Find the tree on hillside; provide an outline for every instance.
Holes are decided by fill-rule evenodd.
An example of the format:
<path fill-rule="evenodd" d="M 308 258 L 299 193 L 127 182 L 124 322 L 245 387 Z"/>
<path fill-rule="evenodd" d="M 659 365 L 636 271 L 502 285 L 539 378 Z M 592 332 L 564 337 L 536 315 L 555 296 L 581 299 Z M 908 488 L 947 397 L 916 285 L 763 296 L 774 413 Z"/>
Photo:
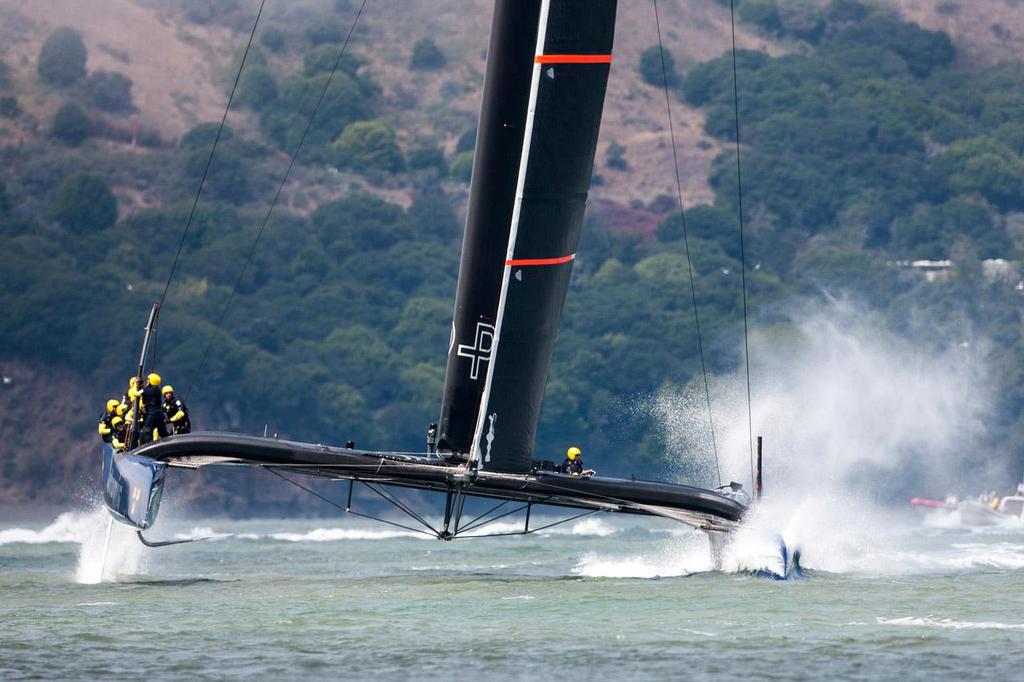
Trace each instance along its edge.
<path fill-rule="evenodd" d="M 42 46 L 37 64 L 37 70 L 41 78 L 48 83 L 59 86 L 71 85 L 85 76 L 86 71 L 85 67 L 87 56 L 86 48 L 79 32 L 71 28 L 61 27 L 52 32 Z"/>
<path fill-rule="evenodd" d="M 470 150 L 461 152 L 455 155 L 452 160 L 449 167 L 449 174 L 454 178 L 466 182 L 470 181 L 472 173 L 474 158 L 474 151 Z"/>
<path fill-rule="evenodd" d="M 339 167 L 348 167 L 360 170 L 376 169 L 391 172 L 401 171 L 405 165 L 392 128 L 380 120 L 358 121 L 347 126 L 339 138 L 332 146 L 335 153 L 335 161 Z"/>
<path fill-rule="evenodd" d="M 185 148 L 194 149 L 204 149 L 209 150 L 212 146 L 216 138 L 219 127 L 219 123 L 210 122 L 198 124 L 190 130 L 181 138 L 180 145 Z M 220 136 L 220 141 L 223 142 L 232 138 L 234 134 L 230 125 L 225 125 Z"/>
<path fill-rule="evenodd" d="M 410 152 L 408 161 L 410 169 L 417 170 L 423 170 L 431 168 L 436 169 L 439 173 L 443 175 L 447 173 L 447 162 L 443 150 L 436 146 L 425 146 L 414 149 Z"/>
<path fill-rule="evenodd" d="M 642 52 L 639 67 L 639 71 L 642 78 L 648 84 L 659 87 L 664 85 L 666 74 L 670 87 L 679 79 L 675 69 L 674 58 L 667 49 L 663 50 L 664 56 L 664 71 L 662 61 L 662 53 L 657 46 L 650 46 Z"/>
<path fill-rule="evenodd" d="M 51 130 L 52 135 L 68 146 L 78 146 L 89 136 L 91 128 L 90 120 L 82 108 L 76 104 L 69 102 L 62 105 L 55 113 Z"/>
<path fill-rule="evenodd" d="M 327 43 L 341 43 L 346 31 L 339 18 L 334 17 L 322 17 L 305 29 L 305 35 L 312 45 L 321 45 Z"/>
<path fill-rule="evenodd" d="M 110 227 L 117 221 L 117 201 L 108 184 L 101 176 L 85 173 L 81 173 L 67 177 L 59 188 L 52 205 L 53 215 L 59 223 L 70 230 L 86 232 L 96 232 Z"/>
<path fill-rule="evenodd" d="M 277 85 L 268 68 L 256 66 L 258 67 L 244 69 L 239 81 L 238 104 L 242 106 L 246 106 L 260 112 L 278 97 Z"/>
<path fill-rule="evenodd" d="M 16 97 L 12 96 L 0 96 L 0 117 L 12 119 L 19 117 L 22 113 L 21 107 Z"/>
<path fill-rule="evenodd" d="M 89 75 L 86 80 L 85 84 L 94 105 L 107 112 L 120 113 L 132 112 L 134 108 L 131 95 L 132 81 L 127 77 L 120 73 L 99 70 Z"/>
<path fill-rule="evenodd" d="M 243 203 L 251 198 L 252 194 L 245 165 L 233 145 L 229 143 L 218 147 L 206 179 L 206 184 L 212 196 L 217 199 L 237 204 Z M 210 157 L 209 148 L 193 148 L 185 158 L 185 175 L 192 181 L 197 182 L 202 178 Z"/>
<path fill-rule="evenodd" d="M 307 76 L 313 76 L 323 73 L 328 73 L 333 70 L 336 63 L 341 71 L 355 78 L 359 68 L 364 64 L 364 60 L 359 57 L 347 52 L 343 54 L 339 63 L 338 56 L 341 52 L 341 46 L 333 43 L 314 46 L 303 54 L 303 73 Z"/>
<path fill-rule="evenodd" d="M 2 180 L 0 180 L 0 216 L 8 214 L 10 210 L 10 201 L 4 184 Z"/>
<path fill-rule="evenodd" d="M 410 69 L 419 70 L 440 69 L 446 65 L 446 58 L 444 54 L 441 50 L 431 38 L 423 38 L 413 45 L 410 61 Z"/>
<path fill-rule="evenodd" d="M 280 97 L 263 110 L 261 117 L 261 125 L 268 136 L 281 147 L 289 151 L 294 149 L 308 122 L 309 113 L 316 104 L 324 90 L 327 73 L 312 77 L 291 79 L 282 86 Z M 306 140 L 306 158 L 308 163 L 311 146 L 328 145 L 338 137 L 350 122 L 372 118 L 371 100 L 363 94 L 361 84 L 348 75 L 340 72 L 334 75 Z"/>
<path fill-rule="evenodd" d="M 277 27 L 272 26 L 265 29 L 260 36 L 260 44 L 264 47 L 273 52 L 280 52 L 285 47 L 286 37 L 284 31 Z"/>

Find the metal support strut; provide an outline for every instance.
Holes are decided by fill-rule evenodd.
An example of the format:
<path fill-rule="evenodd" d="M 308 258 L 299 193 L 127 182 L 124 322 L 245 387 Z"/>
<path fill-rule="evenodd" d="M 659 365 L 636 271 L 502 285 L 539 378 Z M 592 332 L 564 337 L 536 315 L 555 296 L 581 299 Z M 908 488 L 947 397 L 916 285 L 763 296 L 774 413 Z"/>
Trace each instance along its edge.
<path fill-rule="evenodd" d="M 478 538 L 533 534 L 580 518 L 607 511 L 606 509 L 593 509 L 531 529 L 530 524 L 532 508 L 535 504 L 543 504 L 552 498 L 547 497 L 525 503 L 496 515 L 495 514 L 513 500 L 503 500 L 463 525 L 462 520 L 466 500 L 468 496 L 462 483 L 450 484 L 446 494 L 443 525 L 439 531 L 402 500 L 386 490 L 379 483 L 362 480 L 357 477 L 349 479 L 346 504 L 343 506 L 280 472 L 275 467 L 263 467 L 285 481 L 332 506 L 355 516 L 382 523 L 446 541 L 459 538 Z M 397 509 L 420 524 L 419 528 L 356 511 L 352 507 L 354 484 L 360 483 Z M 474 531 L 521 511 L 526 511 L 523 530 L 482 534 L 470 534 Z"/>

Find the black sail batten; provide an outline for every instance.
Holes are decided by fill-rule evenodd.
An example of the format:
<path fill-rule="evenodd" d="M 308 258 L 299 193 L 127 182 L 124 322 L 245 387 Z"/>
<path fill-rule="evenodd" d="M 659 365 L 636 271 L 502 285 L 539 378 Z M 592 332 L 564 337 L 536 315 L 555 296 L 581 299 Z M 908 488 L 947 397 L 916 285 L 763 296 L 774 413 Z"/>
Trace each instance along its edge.
<path fill-rule="evenodd" d="M 531 469 L 537 424 L 557 332 L 577 246 L 590 183 L 611 60 L 616 9 L 616 0 L 544 0 L 541 6 L 527 123 L 519 171 L 518 186 L 502 277 L 502 284 L 488 370 L 471 453 L 480 468 L 509 473 L 527 472 Z"/>
<path fill-rule="evenodd" d="M 470 194 L 438 432 L 438 450 L 468 454 L 471 447 L 491 351 L 512 213 L 515 200 L 535 51 L 541 0 L 499 0 L 495 3 L 475 152 Z"/>

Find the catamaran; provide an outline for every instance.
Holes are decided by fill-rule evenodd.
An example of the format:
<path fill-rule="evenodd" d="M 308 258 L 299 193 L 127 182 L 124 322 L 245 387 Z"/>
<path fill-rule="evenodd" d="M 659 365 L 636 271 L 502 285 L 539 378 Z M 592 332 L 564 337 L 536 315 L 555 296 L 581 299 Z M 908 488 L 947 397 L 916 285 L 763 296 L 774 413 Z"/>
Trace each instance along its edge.
<path fill-rule="evenodd" d="M 517 513 L 522 519 L 521 535 L 591 514 L 622 513 L 672 519 L 707 533 L 716 558 L 748 511 L 751 499 L 739 483 L 713 490 L 662 482 L 566 474 L 534 456 L 536 429 L 558 328 L 576 254 L 592 172 L 612 56 L 616 0 L 497 0 L 494 8 L 467 215 L 439 421 L 429 427 L 426 452 L 411 453 L 339 447 L 233 433 L 201 432 L 168 437 L 121 454 L 105 447 L 102 485 L 106 504 L 115 519 L 137 530 L 144 543 L 157 545 L 142 534 L 155 523 L 168 467 L 190 469 L 215 465 L 261 467 L 318 496 L 299 481 L 301 476 L 348 480 L 346 502 L 326 500 L 352 514 L 409 528 L 440 539 L 513 534 L 506 531 L 487 534 L 486 525 Z M 352 506 L 355 486 L 368 489 L 403 513 L 402 521 L 378 517 Z M 395 494 L 395 488 L 434 491 L 444 496 L 443 513 L 431 518 Z M 539 504 L 569 510 L 565 519 L 531 523 L 531 513 Z M 140 378 L 146 370 L 149 340 L 157 324 L 159 308 L 153 307 L 139 365 Z M 469 519 L 464 512 L 468 498 L 489 499 L 494 505 Z M 794 568 L 793 557 L 783 558 L 778 573 L 784 577 Z"/>

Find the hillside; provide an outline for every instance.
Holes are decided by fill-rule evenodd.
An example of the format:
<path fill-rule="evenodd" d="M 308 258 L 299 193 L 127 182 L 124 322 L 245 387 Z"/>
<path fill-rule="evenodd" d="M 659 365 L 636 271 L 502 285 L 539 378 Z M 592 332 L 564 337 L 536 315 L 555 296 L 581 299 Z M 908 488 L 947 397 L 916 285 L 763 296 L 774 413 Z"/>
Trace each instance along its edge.
<path fill-rule="evenodd" d="M 357 4 L 350 1 L 269 4 L 164 312 L 160 371 L 187 396 L 202 427 L 279 431 L 302 439 L 417 448 L 438 406 L 491 3 L 371 3 L 223 327 L 214 332 L 257 227 Z M 786 315 L 794 301 L 851 296 L 888 321 L 894 333 L 938 349 L 975 337 L 1000 396 L 987 438 L 952 445 L 988 448 L 1008 463 L 1022 456 L 1011 444 L 1024 427 L 1020 298 L 1013 277 L 1024 239 L 1024 114 L 1018 36 L 1024 33 L 1012 4 L 986 0 L 987 14 L 950 3 L 773 2 L 740 2 L 738 35 L 750 291 L 755 324 L 783 337 L 795 333 Z M 0 2 L 0 182 L 0 373 L 12 380 L 0 386 L 0 501 L 25 501 L 57 488 L 66 496 L 87 487 L 96 447 L 93 422 L 106 395 L 122 392 L 149 303 L 159 297 L 256 5 L 116 0 Z M 650 4 L 623 1 L 590 207 L 545 405 L 539 448 L 551 452 L 574 440 L 593 452 L 630 452 L 629 461 L 603 460 L 606 471 L 645 474 L 664 472 L 665 433 L 656 415 L 632 409 L 637 400 L 687 383 L 699 373 L 662 90 L 643 81 L 641 55 L 658 42 Z M 711 371 L 722 382 L 739 367 L 740 295 L 736 207 L 728 5 L 717 0 L 660 1 L 665 44 L 678 72 L 671 89 L 693 260 Z M 67 84 L 43 74 L 41 55 L 62 25 L 76 29 L 88 58 Z M 915 259 L 953 262 L 933 282 L 898 264 Z M 435 63 L 411 64 L 414 42 L 431 38 Z M 255 494 L 245 486 L 215 499 L 214 505 L 242 505 Z M 53 385 L 60 389 L 60 420 L 47 408 Z M 707 475 L 696 463 L 677 472 L 687 477 Z M 1007 260 L 1006 275 L 992 276 L 995 259 Z M 703 436 L 693 434 L 681 447 L 703 447 Z"/>

